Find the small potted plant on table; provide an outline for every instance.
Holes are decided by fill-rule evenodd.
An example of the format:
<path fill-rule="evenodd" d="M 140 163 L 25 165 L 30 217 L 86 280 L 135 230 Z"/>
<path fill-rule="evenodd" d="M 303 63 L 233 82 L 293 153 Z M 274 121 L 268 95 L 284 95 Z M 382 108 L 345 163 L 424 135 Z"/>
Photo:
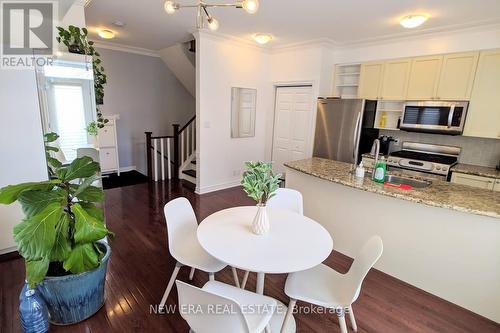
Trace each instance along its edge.
<path fill-rule="evenodd" d="M 269 221 L 266 209 L 267 201 L 275 195 L 275 191 L 279 188 L 279 184 L 281 175 L 273 173 L 271 163 L 261 162 L 246 162 L 245 165 L 247 169 L 244 173 L 241 185 L 248 196 L 257 202 L 258 209 L 252 225 L 252 230 L 255 234 L 260 235 L 266 234 L 269 230 Z"/>

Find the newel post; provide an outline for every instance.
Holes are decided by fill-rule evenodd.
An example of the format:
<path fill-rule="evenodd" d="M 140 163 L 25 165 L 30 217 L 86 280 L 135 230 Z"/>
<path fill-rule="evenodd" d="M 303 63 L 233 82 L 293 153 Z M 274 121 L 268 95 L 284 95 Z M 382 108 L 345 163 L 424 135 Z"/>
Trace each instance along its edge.
<path fill-rule="evenodd" d="M 152 138 L 152 132 L 145 132 L 146 136 L 146 144 L 147 164 L 147 175 L 149 180 L 151 181 L 152 179 L 152 156 L 151 152 L 152 142 L 151 136 Z"/>
<path fill-rule="evenodd" d="M 179 178 L 179 169 L 180 165 L 179 156 L 179 147 L 180 143 L 179 136 L 179 129 L 180 125 L 178 124 L 173 124 L 173 131 L 174 147 L 173 158 L 174 166 L 173 175 L 173 179 L 178 180 Z"/>

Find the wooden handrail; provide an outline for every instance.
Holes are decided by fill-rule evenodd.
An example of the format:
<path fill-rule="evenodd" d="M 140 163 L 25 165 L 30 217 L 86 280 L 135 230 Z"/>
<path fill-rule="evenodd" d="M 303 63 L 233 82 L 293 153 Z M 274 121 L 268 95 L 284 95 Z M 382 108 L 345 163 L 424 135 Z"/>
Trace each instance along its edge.
<path fill-rule="evenodd" d="M 192 117 L 179 131 L 179 133 L 183 132 L 196 118 L 196 115 Z"/>
<path fill-rule="evenodd" d="M 170 138 L 174 138 L 174 136 L 172 135 L 168 136 L 170 135 L 165 135 L 167 136 L 152 136 L 151 139 L 157 139 Z M 149 132 L 144 132 L 147 133 Z"/>

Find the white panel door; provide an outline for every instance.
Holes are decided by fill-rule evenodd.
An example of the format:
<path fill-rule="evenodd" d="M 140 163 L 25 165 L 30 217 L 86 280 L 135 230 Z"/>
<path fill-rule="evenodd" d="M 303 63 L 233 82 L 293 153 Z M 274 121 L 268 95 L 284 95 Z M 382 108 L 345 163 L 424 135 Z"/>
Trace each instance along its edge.
<path fill-rule="evenodd" d="M 312 101 L 312 87 L 309 86 L 305 87 L 281 87 L 277 88 L 275 108 L 274 133 L 273 136 L 273 152 L 272 157 L 273 163 L 273 169 L 278 172 L 284 172 L 284 162 L 302 159 L 310 157 L 310 145 L 312 138 L 312 134 L 311 127 L 313 114 Z"/>

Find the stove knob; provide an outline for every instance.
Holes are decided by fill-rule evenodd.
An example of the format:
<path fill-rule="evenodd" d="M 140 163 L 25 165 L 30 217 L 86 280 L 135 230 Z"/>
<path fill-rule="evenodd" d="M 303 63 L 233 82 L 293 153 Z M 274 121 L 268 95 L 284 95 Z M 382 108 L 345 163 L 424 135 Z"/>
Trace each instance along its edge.
<path fill-rule="evenodd" d="M 447 171 L 447 168 L 445 167 L 442 168 L 443 171 Z"/>
<path fill-rule="evenodd" d="M 439 166 L 436 167 L 437 170 L 441 170 L 441 167 Z"/>

